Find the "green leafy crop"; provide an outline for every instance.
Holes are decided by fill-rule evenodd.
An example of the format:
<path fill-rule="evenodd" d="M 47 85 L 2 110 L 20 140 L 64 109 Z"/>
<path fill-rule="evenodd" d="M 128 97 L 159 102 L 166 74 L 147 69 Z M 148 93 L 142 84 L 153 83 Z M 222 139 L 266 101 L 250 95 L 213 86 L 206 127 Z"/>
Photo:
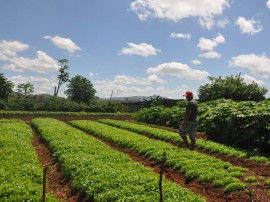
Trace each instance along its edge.
<path fill-rule="evenodd" d="M 73 127 L 55 119 L 33 119 L 32 123 L 47 142 L 52 150 L 54 156 L 58 159 L 62 166 L 62 170 L 66 175 L 71 177 L 73 187 L 86 193 L 89 199 L 91 198 L 97 201 L 158 201 L 159 197 L 158 182 L 159 176 L 150 169 L 132 161 L 128 156 L 112 148 L 98 140 Z M 164 179 L 163 184 L 164 195 L 163 196 L 166 201 L 184 201 L 201 202 L 206 200 L 187 189 L 181 187 L 177 184 Z M 96 133 L 103 133 L 96 128 Z M 126 144 L 123 140 L 121 144 Z M 102 129 L 106 130 L 106 126 Z M 126 142 L 127 146 L 130 143 Z"/>
<path fill-rule="evenodd" d="M 103 124 L 91 121 L 72 121 L 71 124 L 98 137 L 106 140 L 114 144 L 125 148 L 129 148 L 140 154 L 144 155 L 161 163 L 162 159 L 162 154 L 165 150 L 167 154 L 167 164 L 175 169 L 185 173 L 187 177 L 193 179 L 197 179 L 202 182 L 210 182 L 214 184 L 220 179 L 227 178 L 233 178 L 232 182 L 228 181 L 223 184 L 218 181 L 217 185 L 221 186 L 228 186 L 230 183 L 243 185 L 237 178 L 243 175 L 246 169 L 238 167 L 232 166 L 231 164 L 209 156 L 192 151 L 187 150 L 182 148 L 178 148 L 168 143 L 151 139 L 130 131 L 120 129 Z"/>
<path fill-rule="evenodd" d="M 32 146 L 32 142 L 33 138 L 32 129 L 27 125 L 23 121 L 14 119 L 8 120 L 3 118 L 0 122 L 0 191 L 0 201 L 41 201 L 42 195 L 42 176 L 43 170 L 41 165 L 36 156 L 35 150 Z M 47 196 L 47 201 L 57 201 L 56 199 L 48 195 Z"/>

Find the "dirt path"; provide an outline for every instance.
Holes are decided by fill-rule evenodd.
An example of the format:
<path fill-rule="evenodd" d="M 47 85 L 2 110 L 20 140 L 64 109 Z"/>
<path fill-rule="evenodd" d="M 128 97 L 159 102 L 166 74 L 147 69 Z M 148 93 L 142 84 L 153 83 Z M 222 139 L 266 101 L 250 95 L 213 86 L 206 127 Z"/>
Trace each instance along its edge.
<path fill-rule="evenodd" d="M 86 195 L 77 190 L 72 189 L 71 186 L 71 182 L 68 178 L 64 176 L 60 170 L 61 170 L 61 165 L 57 162 L 54 159 L 50 150 L 48 146 L 38 133 L 33 128 L 33 133 L 34 137 L 33 146 L 34 146 L 39 159 L 42 164 L 44 168 L 47 168 L 47 191 L 55 196 L 59 199 L 63 201 L 76 202 L 83 202 L 87 201 L 86 199 Z"/>

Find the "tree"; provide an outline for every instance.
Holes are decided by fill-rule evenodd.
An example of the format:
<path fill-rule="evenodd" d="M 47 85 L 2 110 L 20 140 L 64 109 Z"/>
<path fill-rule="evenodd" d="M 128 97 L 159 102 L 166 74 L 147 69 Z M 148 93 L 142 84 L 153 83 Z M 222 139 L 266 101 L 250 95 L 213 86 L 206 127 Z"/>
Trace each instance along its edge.
<path fill-rule="evenodd" d="M 235 76 L 231 75 L 224 78 L 220 77 L 208 77 L 211 82 L 200 86 L 198 91 L 198 95 L 201 102 L 203 102 L 212 100 L 221 99 L 219 98 L 231 99 L 235 101 L 257 101 L 264 100 L 265 98 L 265 94 L 267 93 L 267 89 L 263 87 L 259 87 L 257 83 L 254 82 L 250 84 L 245 83 L 243 77 L 241 77 L 241 73 L 239 73 L 239 74 Z"/>
<path fill-rule="evenodd" d="M 80 103 L 84 103 L 88 104 L 90 100 L 95 98 L 95 95 L 96 91 L 90 81 L 86 78 L 79 75 L 74 76 L 69 82 L 67 86 L 68 89 L 64 92 L 68 97 L 69 100 Z"/>
<path fill-rule="evenodd" d="M 24 110 L 28 110 L 32 107 L 30 106 L 34 103 L 31 103 L 29 97 L 30 99 L 30 95 L 34 92 L 34 88 L 33 84 L 27 83 L 25 84 L 21 84 L 17 85 L 17 90 L 19 94 L 19 98 L 23 100 L 23 104 Z"/>
<path fill-rule="evenodd" d="M 143 104 L 144 108 L 148 108 L 152 106 L 160 106 L 164 105 L 162 103 L 162 97 L 158 95 L 158 96 L 155 97 L 157 98 L 153 98 L 153 96 L 150 96 L 150 100 L 145 99 L 143 100 Z"/>
<path fill-rule="evenodd" d="M 59 85 L 55 86 L 54 92 L 54 96 L 57 96 L 61 85 L 64 83 L 66 83 L 69 79 L 69 73 L 67 71 L 69 70 L 69 66 L 67 65 L 68 61 L 67 59 L 60 59 L 59 61 L 58 59 L 58 64 L 59 62 L 61 67 L 59 69 L 60 74 L 59 74 L 57 78 L 58 78 L 58 84 Z"/>
<path fill-rule="evenodd" d="M 0 99 L 7 103 L 8 101 L 9 94 L 13 93 L 12 92 L 12 88 L 14 87 L 14 84 L 10 81 L 6 79 L 8 78 L 5 78 L 3 73 L 0 73 Z"/>

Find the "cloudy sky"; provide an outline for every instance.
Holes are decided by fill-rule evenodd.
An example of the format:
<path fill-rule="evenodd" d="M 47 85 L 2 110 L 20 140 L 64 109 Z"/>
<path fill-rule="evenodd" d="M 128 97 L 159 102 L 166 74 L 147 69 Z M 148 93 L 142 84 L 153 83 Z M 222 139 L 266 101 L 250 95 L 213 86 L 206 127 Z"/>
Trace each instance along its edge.
<path fill-rule="evenodd" d="M 178 100 L 186 90 L 193 90 L 196 96 L 199 86 L 209 82 L 208 76 L 228 76 L 241 74 L 247 83 L 254 81 L 270 90 L 270 0 L 105 0 L 0 0 L 0 72 L 16 85 L 29 82 L 34 85 L 35 94 L 44 93 L 53 94 L 57 79 L 59 65 L 57 61 L 64 58 L 69 60 L 70 76 L 82 75 L 92 82 L 97 92 L 97 97 L 109 98 L 112 91 L 114 97 L 140 96 L 158 95 Z M 65 85 L 61 87 L 59 95 L 64 96 Z"/>

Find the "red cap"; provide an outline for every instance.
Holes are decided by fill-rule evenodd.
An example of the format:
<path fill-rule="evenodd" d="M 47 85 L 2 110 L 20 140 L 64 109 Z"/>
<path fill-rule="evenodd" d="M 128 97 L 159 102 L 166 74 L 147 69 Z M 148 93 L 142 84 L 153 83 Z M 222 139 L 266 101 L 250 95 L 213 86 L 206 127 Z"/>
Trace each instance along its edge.
<path fill-rule="evenodd" d="M 186 92 L 183 96 L 193 95 L 193 92 L 191 91 L 186 91 Z"/>

